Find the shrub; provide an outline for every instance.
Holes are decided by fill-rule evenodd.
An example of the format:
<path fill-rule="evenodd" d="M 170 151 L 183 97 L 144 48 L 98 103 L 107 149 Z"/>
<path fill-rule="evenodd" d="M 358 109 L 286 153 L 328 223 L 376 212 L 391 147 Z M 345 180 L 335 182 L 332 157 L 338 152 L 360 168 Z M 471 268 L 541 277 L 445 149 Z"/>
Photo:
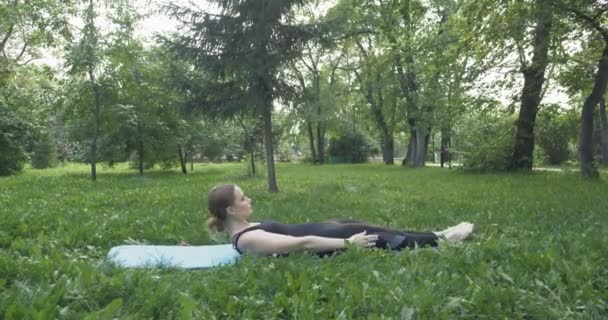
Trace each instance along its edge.
<path fill-rule="evenodd" d="M 55 143 L 51 136 L 47 133 L 42 133 L 34 143 L 31 157 L 31 162 L 33 167 L 39 169 L 49 168 L 56 166 L 57 162 L 57 152 Z"/>
<path fill-rule="evenodd" d="M 578 124 L 578 117 L 574 110 L 566 111 L 561 111 L 557 105 L 550 105 L 542 107 L 538 115 L 535 133 L 537 145 L 542 149 L 545 163 L 553 165 L 558 165 L 574 157 L 570 147 L 570 143 L 576 141 Z"/>
<path fill-rule="evenodd" d="M 461 156 L 463 168 L 484 171 L 494 171 L 505 170 L 509 164 L 511 159 L 515 140 L 515 118 L 511 116 L 502 115 L 498 113 L 481 112 L 481 114 L 475 115 L 464 120 L 460 125 L 460 129 L 456 133 L 456 138 L 458 141 L 459 152 Z"/>
<path fill-rule="evenodd" d="M 22 165 L 27 159 L 27 155 L 24 148 L 25 143 L 29 139 L 32 128 L 29 124 L 21 120 L 6 108 L 1 106 L 0 107 L 0 176 L 10 175 L 18 172 L 22 170 Z"/>
<path fill-rule="evenodd" d="M 338 162 L 361 163 L 366 162 L 368 158 L 372 153 L 374 149 L 373 143 L 369 137 L 359 132 L 348 132 L 339 137 L 330 139 L 328 153 L 333 159 L 329 160 L 333 162 Z"/>

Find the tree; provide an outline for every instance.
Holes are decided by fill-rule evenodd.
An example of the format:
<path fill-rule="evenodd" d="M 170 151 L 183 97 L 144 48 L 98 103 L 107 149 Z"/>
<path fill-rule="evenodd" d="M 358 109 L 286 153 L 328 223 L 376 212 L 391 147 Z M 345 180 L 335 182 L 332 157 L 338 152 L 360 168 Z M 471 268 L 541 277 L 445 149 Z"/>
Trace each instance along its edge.
<path fill-rule="evenodd" d="M 18 117 L 9 109 L 0 104 L 0 148 L 2 151 L 0 154 L 0 176 L 10 175 L 18 172 L 22 169 L 22 165 L 27 158 L 24 146 L 29 137 L 31 130 L 28 124 L 23 121 Z"/>
<path fill-rule="evenodd" d="M 191 30 L 190 34 L 174 35 L 174 39 L 166 41 L 177 54 L 192 60 L 194 67 L 210 74 L 211 81 L 205 85 L 196 97 L 203 101 L 208 113 L 217 115 L 231 116 L 249 108 L 254 108 L 262 116 L 264 123 L 264 138 L 268 171 L 268 187 L 270 192 L 278 192 L 274 167 L 274 149 L 272 141 L 272 121 L 273 103 L 276 99 L 286 95 L 289 86 L 278 76 L 279 68 L 297 57 L 301 51 L 301 44 L 313 36 L 309 29 L 302 26 L 282 23 L 292 14 L 293 9 L 303 4 L 304 0 L 293 0 L 275 1 L 269 0 L 251 1 L 214 0 L 221 10 L 221 14 L 212 14 L 199 9 L 193 9 L 172 5 L 168 7 L 172 16 L 180 20 L 183 25 Z"/>
<path fill-rule="evenodd" d="M 93 0 L 88 0 L 88 5 L 84 8 L 82 13 L 84 22 L 84 26 L 81 31 L 82 35 L 79 42 L 69 48 L 69 53 L 66 60 L 67 64 L 70 68 L 70 75 L 86 75 L 88 78 L 86 84 L 90 89 L 92 93 L 92 100 L 87 105 L 91 106 L 91 112 L 94 118 L 94 125 L 91 139 L 89 159 L 91 164 L 91 175 L 92 181 L 96 181 L 96 171 L 98 140 L 100 132 L 101 121 L 102 103 L 101 91 L 97 73 L 102 60 L 103 53 L 100 41 L 100 35 L 95 23 L 95 19 L 97 15 Z"/>
<path fill-rule="evenodd" d="M 56 0 L 33 0 L 25 1 L 14 0 L 0 2 L 0 71 L 7 72 L 16 67 L 27 64 L 39 57 L 41 48 L 56 45 L 62 38 L 70 40 L 71 36 L 68 20 L 73 8 L 71 2 Z"/>
<path fill-rule="evenodd" d="M 172 70 L 171 56 L 160 49 L 145 49 L 143 45 L 134 35 L 135 28 L 141 17 L 127 1 L 116 3 L 111 19 L 118 27 L 116 31 L 109 35 L 110 42 L 107 49 L 108 67 L 107 75 L 115 82 L 116 104 L 110 106 L 113 110 L 113 116 L 119 118 L 112 121 L 114 139 L 107 139 L 112 145 L 122 142 L 124 151 L 136 155 L 136 162 L 140 175 L 143 175 L 145 167 L 151 167 L 159 161 L 169 164 L 178 158 L 185 174 L 184 156 L 179 136 L 188 129 L 181 120 L 181 106 L 175 93 L 175 86 L 170 83 Z"/>
<path fill-rule="evenodd" d="M 535 131 L 537 144 L 542 150 L 548 164 L 555 165 L 561 164 L 571 158 L 571 150 L 570 145 L 576 141 L 578 126 L 578 118 L 575 110 L 562 110 L 556 105 L 542 105 L 538 114 L 537 127 Z"/>
<path fill-rule="evenodd" d="M 601 131 L 602 143 L 602 165 L 606 167 L 608 164 L 608 118 L 606 112 L 606 107 L 605 98 L 600 99 L 600 115 L 601 127 L 602 133 Z"/>
<path fill-rule="evenodd" d="M 576 1 L 554 0 L 552 4 L 573 18 L 587 29 L 598 34 L 604 43 L 604 47 L 598 62 L 592 90 L 587 97 L 584 102 L 581 113 L 581 128 L 579 149 L 579 153 L 581 164 L 581 172 L 584 177 L 593 178 L 599 178 L 599 174 L 594 162 L 593 141 L 593 118 L 595 106 L 599 104 L 606 91 L 608 84 L 608 26 L 605 25 L 606 21 L 606 14 L 608 11 L 608 3 L 596 1 Z"/>
<path fill-rule="evenodd" d="M 524 84 L 521 96 L 521 104 L 517 126 L 516 139 L 514 148 L 513 157 L 509 166 L 510 169 L 522 169 L 531 170 L 533 162 L 534 138 L 534 127 L 539 105 L 542 97 L 541 94 L 543 85 L 545 78 L 545 72 L 548 62 L 548 55 L 551 31 L 553 20 L 553 7 L 550 0 L 537 0 L 535 4 L 534 13 L 536 24 L 534 31 L 533 50 L 534 54 L 530 65 L 525 60 L 525 56 L 520 48 L 520 61 L 522 66 L 521 70 L 524 76 Z"/>
<path fill-rule="evenodd" d="M 53 0 L 41 0 L 21 1 L 15 0 L 0 2 L 0 151 L 0 174 L 12 174 L 20 170 L 34 144 L 39 143 L 36 138 L 43 137 L 41 133 L 49 122 L 47 110 L 56 98 L 49 89 L 46 79 L 50 73 L 48 69 L 32 66 L 31 62 L 40 57 L 40 48 L 56 46 L 63 39 L 71 37 L 68 26 L 68 16 L 73 6 L 68 2 Z"/>

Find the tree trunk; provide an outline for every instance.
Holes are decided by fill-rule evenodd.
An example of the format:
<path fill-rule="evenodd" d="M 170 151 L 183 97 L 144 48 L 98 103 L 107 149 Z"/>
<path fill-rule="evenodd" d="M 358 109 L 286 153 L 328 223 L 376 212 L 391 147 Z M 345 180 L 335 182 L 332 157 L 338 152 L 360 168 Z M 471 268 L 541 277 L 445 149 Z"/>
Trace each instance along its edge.
<path fill-rule="evenodd" d="M 426 132 L 426 129 L 416 129 L 416 146 L 415 153 L 413 159 L 414 160 L 413 167 L 425 167 L 425 162 L 428 140 L 428 132 Z"/>
<path fill-rule="evenodd" d="M 325 156 L 324 151 L 325 148 L 324 143 L 324 131 L 322 125 L 322 121 L 318 121 L 317 124 L 317 142 L 318 162 L 320 164 L 324 164 L 324 160 Z"/>
<path fill-rule="evenodd" d="M 581 164 L 581 172 L 583 176 L 591 178 L 598 178 L 599 174 L 594 163 L 592 134 L 593 136 L 593 121 L 594 107 L 598 104 L 606 90 L 608 82 L 608 42 L 607 40 L 602 55 L 598 63 L 598 67 L 593 88 L 590 94 L 585 101 L 582 109 L 581 126 L 580 149 L 579 149 Z"/>
<path fill-rule="evenodd" d="M 190 141 L 188 145 L 188 149 L 187 153 L 189 157 L 190 163 L 190 171 L 193 172 L 193 166 L 194 162 L 193 157 L 194 152 L 192 144 L 192 141 Z"/>
<path fill-rule="evenodd" d="M 187 154 L 184 154 L 181 144 L 178 144 L 178 152 L 180 163 L 181 169 L 183 174 L 187 175 L 186 160 L 187 162 L 186 156 L 187 158 Z"/>
<path fill-rule="evenodd" d="M 392 136 L 388 133 L 384 133 L 383 136 L 382 141 L 383 147 L 382 145 L 383 153 L 383 160 L 384 164 L 389 165 L 394 165 L 394 141 Z"/>
<path fill-rule="evenodd" d="M 411 164 L 415 167 L 420 156 L 418 154 L 419 150 L 424 148 L 424 144 L 418 142 L 423 140 L 419 139 L 417 131 L 418 119 L 417 115 L 419 110 L 417 77 L 414 68 L 414 51 L 411 44 L 414 32 L 411 28 L 412 24 L 410 2 L 406 1 L 400 11 L 404 22 L 407 27 L 405 34 L 405 38 L 406 48 L 402 51 L 399 50 L 394 52 L 394 62 L 396 67 L 400 85 L 406 100 L 407 110 L 407 117 L 408 123 L 411 129 L 411 137 L 406 156 L 402 162 L 402 165 L 407 165 L 412 158 Z M 398 43 L 394 37 L 388 39 L 394 44 Z"/>
<path fill-rule="evenodd" d="M 524 75 L 524 86 L 522 91 L 520 111 L 517 123 L 517 130 L 513 156 L 508 169 L 520 169 L 531 170 L 533 163 L 534 137 L 534 128 L 539 104 L 541 99 L 541 95 L 545 72 L 548 62 L 548 53 L 553 16 L 553 7 L 550 0 L 540 0 L 537 3 L 536 12 L 537 24 L 535 29 L 534 44 L 534 55 L 530 66 L 522 66 L 522 72 Z"/>
<path fill-rule="evenodd" d="M 604 101 L 603 97 L 600 101 L 600 114 L 601 126 L 602 148 L 602 165 L 608 168 L 608 121 L 606 113 L 605 99 Z"/>
<path fill-rule="evenodd" d="M 94 129 L 92 142 L 91 147 L 91 175 L 92 181 L 96 181 L 96 173 L 97 151 L 97 146 L 100 127 L 100 108 L 101 110 L 100 102 L 100 98 L 99 91 L 97 87 L 96 80 L 91 66 L 89 66 L 88 74 L 93 87 L 94 99 L 94 107 L 95 125 Z"/>
<path fill-rule="evenodd" d="M 318 160 L 319 164 L 324 164 L 325 157 L 324 130 L 324 121 L 322 111 L 320 92 L 320 77 L 319 73 L 316 68 L 316 65 L 313 66 L 314 74 L 314 86 L 315 92 L 316 112 L 317 126 L 316 124 L 317 138 L 317 150 Z"/>
<path fill-rule="evenodd" d="M 266 158 L 268 175 L 268 188 L 270 193 L 278 192 L 278 188 L 276 182 L 275 170 L 274 163 L 274 151 L 272 129 L 272 122 L 271 118 L 272 114 L 272 99 L 267 99 L 263 112 L 264 130 L 264 138 L 266 154 Z"/>
<path fill-rule="evenodd" d="M 370 79 L 364 81 L 357 73 L 357 77 L 360 83 L 365 97 L 371 108 L 371 110 L 381 137 L 381 142 L 383 162 L 388 165 L 394 164 L 394 158 L 393 154 L 394 148 L 394 144 L 391 130 L 389 129 L 382 112 L 382 107 L 384 103 L 383 95 L 380 87 L 376 93 L 377 101 L 374 97 L 374 87 Z M 376 81 L 381 81 L 381 74 L 377 73 L 376 76 Z"/>
<path fill-rule="evenodd" d="M 143 175 L 143 157 L 144 149 L 143 138 L 143 134 L 141 128 L 141 123 L 138 122 L 138 133 L 139 151 L 138 149 L 139 157 L 139 174 L 142 175 Z"/>
<path fill-rule="evenodd" d="M 255 158 L 254 148 L 252 144 L 250 155 L 251 161 L 252 176 L 254 176 L 256 175 Z"/>
<path fill-rule="evenodd" d="M 436 158 L 435 153 L 436 155 L 435 137 L 435 132 L 433 131 L 430 138 L 431 142 L 432 150 L 431 149 L 432 157 L 432 163 L 434 164 L 436 162 Z"/>
<path fill-rule="evenodd" d="M 440 157 L 441 167 L 444 167 L 445 162 L 451 161 L 450 156 L 449 150 L 450 146 L 450 133 L 449 129 L 445 128 L 441 131 L 441 146 Z"/>
<path fill-rule="evenodd" d="M 411 165 L 413 165 L 413 160 L 416 148 L 416 134 L 415 130 L 411 130 L 410 133 L 410 138 L 407 146 L 406 153 L 403 160 L 402 161 L 402 166 Z"/>
<path fill-rule="evenodd" d="M 381 109 L 382 108 L 383 100 L 382 93 L 378 92 L 379 101 L 376 103 L 373 99 L 369 99 L 376 122 L 381 135 L 383 163 L 387 165 L 394 165 L 394 144 L 393 137 L 391 131 L 388 127 Z"/>
<path fill-rule="evenodd" d="M 315 147 L 315 141 L 313 132 L 312 123 L 310 120 L 307 120 L 307 126 L 310 144 L 311 153 L 313 165 L 317 163 L 317 159 Z"/>

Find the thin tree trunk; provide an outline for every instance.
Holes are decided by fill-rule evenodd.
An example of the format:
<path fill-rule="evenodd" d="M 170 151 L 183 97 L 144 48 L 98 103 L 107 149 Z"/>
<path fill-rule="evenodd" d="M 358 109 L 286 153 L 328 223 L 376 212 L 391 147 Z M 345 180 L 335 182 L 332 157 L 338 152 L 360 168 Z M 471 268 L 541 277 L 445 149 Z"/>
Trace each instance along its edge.
<path fill-rule="evenodd" d="M 101 120 L 100 119 L 100 98 L 99 91 L 97 87 L 96 80 L 91 66 L 89 66 L 89 71 L 88 69 L 89 77 L 93 87 L 94 97 L 94 107 L 95 125 L 94 129 L 92 142 L 91 147 L 91 175 L 92 181 L 96 181 L 96 172 L 97 152 L 97 148 L 100 125 Z"/>
<path fill-rule="evenodd" d="M 521 98 L 521 104 L 517 126 L 516 140 L 513 154 L 509 169 L 520 169 L 531 170 L 533 163 L 534 137 L 534 128 L 539 104 L 542 97 L 542 87 L 545 79 L 545 72 L 548 62 L 548 53 L 553 17 L 553 7 L 550 0 L 539 0 L 536 9 L 537 24 L 535 29 L 534 44 L 534 55 L 530 66 L 522 66 L 522 72 L 524 75 L 524 85 Z"/>
<path fill-rule="evenodd" d="M 252 176 L 254 176 L 256 175 L 255 158 L 254 149 L 252 145 L 250 155 L 251 160 L 250 160 L 252 172 Z"/>
<path fill-rule="evenodd" d="M 431 140 L 432 152 L 432 159 L 433 165 L 436 161 L 436 159 L 435 152 L 436 154 L 435 139 L 435 132 L 432 132 L 430 140 Z"/>
<path fill-rule="evenodd" d="M 317 163 L 317 159 L 315 147 L 315 142 L 313 130 L 311 121 L 309 120 L 307 120 L 307 129 L 309 137 L 310 145 L 312 160 L 313 164 L 315 164 Z"/>
<path fill-rule="evenodd" d="M 267 104 L 264 108 L 263 112 L 264 130 L 264 138 L 266 153 L 266 157 L 268 176 L 268 188 L 270 193 L 278 192 L 278 187 L 277 187 L 275 171 L 274 162 L 274 151 L 272 131 L 272 122 L 271 118 L 272 112 L 272 101 L 268 98 Z"/>
<path fill-rule="evenodd" d="M 143 135 L 141 127 L 141 123 L 138 122 L 138 135 L 139 149 L 138 154 L 139 152 L 139 174 L 142 175 L 143 175 L 143 169 L 144 171 L 143 164 L 144 145 L 143 143 Z"/>
<path fill-rule="evenodd" d="M 594 107 L 598 104 L 606 90 L 608 82 L 608 39 L 598 64 L 598 69 L 596 74 L 593 88 L 590 94 L 586 99 L 583 106 L 581 120 L 582 120 L 581 127 L 580 150 L 579 148 L 581 163 L 581 172 L 583 176 L 591 178 L 598 178 L 599 174 L 596 167 L 595 168 L 593 153 L 593 121 Z"/>
<path fill-rule="evenodd" d="M 194 164 L 193 156 L 194 152 L 192 144 L 192 141 L 190 141 L 188 145 L 188 149 L 187 153 L 189 157 L 190 163 L 190 171 L 193 172 Z"/>
<path fill-rule="evenodd" d="M 324 144 L 324 132 L 321 121 L 317 121 L 317 142 L 318 162 L 320 164 L 324 164 L 325 157 L 324 150 L 325 149 Z"/>
<path fill-rule="evenodd" d="M 183 174 L 187 175 L 186 160 L 187 154 L 184 154 L 181 144 L 178 144 L 178 152 L 180 163 L 181 169 Z"/>
<path fill-rule="evenodd" d="M 441 131 L 441 146 L 440 157 L 441 167 L 444 167 L 445 163 L 451 160 L 450 157 L 449 151 L 451 139 L 450 138 L 450 134 L 449 129 L 445 128 Z"/>
<path fill-rule="evenodd" d="M 247 147 L 247 149 L 249 149 L 251 161 L 251 172 L 254 177 L 256 173 L 254 156 L 255 148 L 253 141 L 254 140 L 252 135 L 247 128 L 247 127 L 243 121 L 242 121 L 241 117 L 237 116 L 237 118 L 240 124 L 244 131 Z"/>
<path fill-rule="evenodd" d="M 602 142 L 602 165 L 606 167 L 608 164 L 608 121 L 606 113 L 606 109 L 605 100 L 602 98 L 600 101 L 600 114 L 601 126 L 602 134 L 601 132 Z"/>
<path fill-rule="evenodd" d="M 324 148 L 325 150 L 324 135 L 324 121 L 323 119 L 320 92 L 320 76 L 316 68 L 316 64 L 313 65 L 314 73 L 314 85 L 315 93 L 316 111 L 317 125 L 316 123 L 317 143 L 317 150 L 318 160 L 319 164 L 324 164 L 325 157 Z"/>

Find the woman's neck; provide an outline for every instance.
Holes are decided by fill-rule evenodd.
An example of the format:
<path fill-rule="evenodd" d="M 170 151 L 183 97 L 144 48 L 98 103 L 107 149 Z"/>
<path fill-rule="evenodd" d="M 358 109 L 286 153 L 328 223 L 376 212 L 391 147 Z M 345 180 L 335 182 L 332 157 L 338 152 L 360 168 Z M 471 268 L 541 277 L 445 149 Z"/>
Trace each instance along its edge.
<path fill-rule="evenodd" d="M 244 219 L 234 219 L 228 218 L 224 223 L 226 230 L 229 232 L 231 236 L 249 227 L 250 225 L 248 221 Z"/>

